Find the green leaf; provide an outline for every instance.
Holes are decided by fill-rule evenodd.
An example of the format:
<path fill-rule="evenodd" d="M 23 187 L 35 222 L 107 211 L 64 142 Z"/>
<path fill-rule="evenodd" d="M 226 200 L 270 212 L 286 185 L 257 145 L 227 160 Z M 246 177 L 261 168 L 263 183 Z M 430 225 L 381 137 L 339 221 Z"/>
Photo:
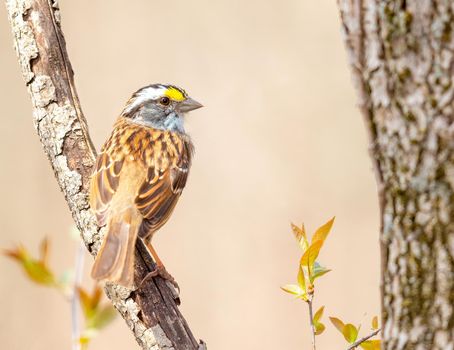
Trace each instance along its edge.
<path fill-rule="evenodd" d="M 316 322 L 318 323 L 314 323 L 315 333 L 315 335 L 319 335 L 323 333 L 326 328 L 324 324 L 320 322 Z"/>
<path fill-rule="evenodd" d="M 299 266 L 299 270 L 297 278 L 298 284 L 300 288 L 305 292 L 303 293 L 307 293 L 305 279 L 303 267 Z"/>
<path fill-rule="evenodd" d="M 314 315 L 313 320 L 313 322 L 315 330 L 315 335 L 319 335 L 322 334 L 326 327 L 325 326 L 320 320 L 323 315 L 324 310 L 324 306 L 321 306 Z"/>
<path fill-rule="evenodd" d="M 335 218 L 334 216 L 333 218 L 323 225 L 317 229 L 312 238 L 312 243 L 318 240 L 324 242 L 330 231 L 334 222 Z"/>
<path fill-rule="evenodd" d="M 47 266 L 39 262 L 35 261 L 26 261 L 23 266 L 26 271 L 27 275 L 36 283 L 48 286 L 56 286 L 55 278 L 53 272 L 49 270 Z"/>
<path fill-rule="evenodd" d="M 343 333 L 343 328 L 344 330 L 345 324 L 339 318 L 333 317 L 329 317 L 329 318 L 332 323 L 337 329 L 340 333 Z"/>
<path fill-rule="evenodd" d="M 376 316 L 374 316 L 372 320 L 371 325 L 373 330 L 377 330 L 378 328 L 378 317 Z"/>
<path fill-rule="evenodd" d="M 91 304 L 93 308 L 97 308 L 99 304 L 101 299 L 102 293 L 101 287 L 98 285 L 97 284 L 94 288 L 94 289 L 91 296 Z"/>
<path fill-rule="evenodd" d="M 323 241 L 319 240 L 316 241 L 311 243 L 311 244 L 301 258 L 300 263 L 301 267 L 306 267 L 308 270 L 308 275 L 309 279 L 312 283 L 314 279 L 313 276 L 313 265 L 319 254 Z"/>
<path fill-rule="evenodd" d="M 100 302 L 101 296 L 101 289 L 97 284 L 90 295 L 86 290 L 81 287 L 76 288 L 79 294 L 80 303 L 86 319 L 92 319 L 98 311 L 98 307 Z"/>
<path fill-rule="evenodd" d="M 342 332 L 343 335 L 347 342 L 352 343 L 356 341 L 358 334 L 358 330 L 354 325 L 350 324 L 346 324 L 343 329 Z"/>
<path fill-rule="evenodd" d="M 12 250 L 4 250 L 4 255 L 18 262 L 25 272 L 30 279 L 34 282 L 38 284 L 49 286 L 56 286 L 57 284 L 55 277 L 53 273 L 46 264 L 45 262 L 40 259 L 36 259 L 31 256 L 27 250 L 23 245 L 19 245 L 19 246 Z M 47 243 L 46 246 L 42 251 L 42 258 L 47 258 Z"/>
<path fill-rule="evenodd" d="M 301 226 L 301 228 L 297 226 L 292 223 L 291 225 L 292 231 L 299 245 L 303 252 L 306 250 L 309 244 L 308 243 L 307 236 L 305 230 L 304 225 Z"/>
<path fill-rule="evenodd" d="M 116 313 L 115 309 L 110 305 L 107 305 L 102 308 L 97 310 L 97 311 L 87 324 L 87 328 L 93 329 L 100 330 L 104 328 L 109 324 L 115 319 Z"/>
<path fill-rule="evenodd" d="M 317 262 L 315 262 L 313 266 L 312 276 L 313 280 L 324 275 L 325 274 L 331 271 L 331 270 L 326 268 L 322 266 Z"/>
<path fill-rule="evenodd" d="M 318 322 L 321 318 L 323 315 L 324 310 L 324 306 L 320 307 L 314 315 L 313 321 L 316 322 Z"/>
<path fill-rule="evenodd" d="M 381 343 L 380 340 L 368 340 L 363 342 L 359 345 L 365 350 L 380 350 Z"/>
<path fill-rule="evenodd" d="M 281 286 L 281 289 L 288 293 L 292 294 L 299 297 L 305 294 L 304 290 L 298 285 L 290 284 L 286 284 L 288 285 Z"/>
<path fill-rule="evenodd" d="M 77 290 L 79 294 L 79 298 L 80 302 L 85 318 L 88 319 L 92 317 L 95 311 L 93 310 L 91 301 L 91 297 L 88 292 L 87 292 L 81 287 L 77 287 Z"/>
<path fill-rule="evenodd" d="M 358 331 L 359 331 L 354 325 L 350 324 L 344 324 L 340 319 L 333 317 L 329 317 L 330 320 L 337 329 L 340 333 L 341 332 L 344 337 L 347 341 L 347 342 L 352 343 L 356 341 L 358 335 Z"/>
<path fill-rule="evenodd" d="M 101 306 L 100 302 L 102 294 L 100 286 L 96 284 L 91 294 L 82 288 L 78 287 L 80 302 L 85 318 L 86 329 L 82 333 L 80 339 L 80 343 L 85 349 L 92 338 L 96 336 L 100 330 L 112 322 L 116 315 L 115 309 L 110 305 Z"/>
<path fill-rule="evenodd" d="M 300 286 L 292 284 L 286 284 L 288 285 L 281 286 L 281 289 L 288 293 L 295 295 L 296 297 L 306 301 L 308 300 L 306 291 L 301 288 Z"/>

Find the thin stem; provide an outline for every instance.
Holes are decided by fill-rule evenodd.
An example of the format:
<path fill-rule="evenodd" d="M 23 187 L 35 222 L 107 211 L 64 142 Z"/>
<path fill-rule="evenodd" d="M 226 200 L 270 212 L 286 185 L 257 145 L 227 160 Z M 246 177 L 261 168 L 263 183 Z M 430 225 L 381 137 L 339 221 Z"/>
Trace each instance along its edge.
<path fill-rule="evenodd" d="M 71 309 L 72 331 L 72 350 L 81 350 L 80 339 L 81 332 L 80 321 L 79 293 L 77 289 L 79 285 L 80 286 L 82 278 L 82 274 L 84 263 L 84 259 L 85 247 L 81 241 L 77 249 L 75 263 L 75 272 L 73 288 L 71 300 Z"/>
<path fill-rule="evenodd" d="M 312 335 L 311 340 L 312 338 L 312 349 L 315 350 L 316 350 L 315 335 L 315 328 L 313 320 L 313 306 L 312 302 L 313 300 L 313 295 L 314 294 L 310 295 L 307 302 L 308 304 L 309 310 L 310 326 Z"/>
<path fill-rule="evenodd" d="M 370 334 L 358 340 L 354 343 L 349 346 L 346 350 L 352 350 L 356 348 L 362 343 L 376 335 L 382 330 L 379 328 Z"/>

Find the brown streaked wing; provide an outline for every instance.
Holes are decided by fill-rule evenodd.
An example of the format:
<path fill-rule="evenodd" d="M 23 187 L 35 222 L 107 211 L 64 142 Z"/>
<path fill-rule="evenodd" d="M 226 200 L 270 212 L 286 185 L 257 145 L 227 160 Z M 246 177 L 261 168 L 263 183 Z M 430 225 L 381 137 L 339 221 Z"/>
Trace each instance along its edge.
<path fill-rule="evenodd" d="M 90 191 L 90 204 L 97 217 L 98 225 L 102 226 L 106 224 L 106 219 L 108 214 L 110 202 L 119 185 L 120 173 L 125 158 L 113 161 L 107 152 L 102 152 L 98 157 L 95 171 L 92 176 Z"/>
<path fill-rule="evenodd" d="M 150 167 L 148 171 L 148 175 L 145 182 L 141 185 L 135 202 L 144 219 L 139 231 L 139 236 L 143 238 L 157 230 L 166 223 L 174 209 L 177 202 L 186 183 L 190 164 L 190 154 L 184 152 L 178 165 L 174 165 L 163 171 L 155 171 L 155 168 Z"/>

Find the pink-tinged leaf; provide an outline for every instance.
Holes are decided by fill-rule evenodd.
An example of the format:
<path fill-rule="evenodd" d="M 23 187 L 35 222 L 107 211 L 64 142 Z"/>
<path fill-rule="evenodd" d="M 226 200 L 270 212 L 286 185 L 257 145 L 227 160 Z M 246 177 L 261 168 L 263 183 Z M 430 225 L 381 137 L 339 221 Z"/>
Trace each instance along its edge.
<path fill-rule="evenodd" d="M 360 345 L 362 349 L 367 350 L 380 350 L 381 348 L 381 344 L 380 340 L 369 340 L 362 342 Z"/>
<path fill-rule="evenodd" d="M 312 243 L 318 240 L 324 242 L 330 231 L 334 222 L 335 218 L 334 216 L 333 218 L 323 225 L 317 229 L 312 238 Z"/>
<path fill-rule="evenodd" d="M 78 287 L 77 289 L 79 296 L 80 303 L 85 317 L 87 319 L 91 317 L 94 313 L 91 302 L 91 298 L 88 292 L 84 291 L 86 290 L 81 287 Z"/>
<path fill-rule="evenodd" d="M 292 231 L 299 245 L 303 252 L 306 250 L 309 244 L 308 243 L 307 236 L 305 230 L 304 225 L 301 226 L 301 228 L 297 226 L 292 223 L 291 225 Z"/>
<path fill-rule="evenodd" d="M 95 284 L 95 286 L 91 296 L 92 307 L 96 309 L 99 305 L 101 299 L 102 293 L 101 287 L 100 287 L 98 283 L 96 286 Z"/>
<path fill-rule="evenodd" d="M 320 307 L 314 315 L 313 321 L 316 322 L 318 322 L 321 318 L 323 315 L 324 310 L 324 306 Z"/>
<path fill-rule="evenodd" d="M 49 286 L 56 286 L 57 284 L 55 277 L 53 273 L 46 264 L 45 264 L 40 260 L 33 258 L 29 253 L 24 246 L 20 245 L 18 247 L 12 250 L 6 250 L 2 253 L 7 256 L 19 263 L 29 278 L 34 282 L 38 284 Z"/>
<path fill-rule="evenodd" d="M 314 280 L 318 278 L 331 271 L 331 270 L 326 268 L 322 266 L 317 262 L 315 262 L 313 266 L 312 276 L 313 280 Z"/>
<path fill-rule="evenodd" d="M 46 237 L 41 241 L 40 248 L 40 262 L 41 260 L 42 264 L 47 265 L 48 261 L 50 247 L 50 243 L 48 238 Z"/>
<path fill-rule="evenodd" d="M 358 334 L 358 330 L 354 325 L 350 324 L 346 324 L 343 329 L 342 333 L 347 342 L 352 343 L 356 341 Z"/>
<path fill-rule="evenodd" d="M 90 319 L 94 317 L 98 311 L 100 301 L 102 294 L 101 288 L 97 284 L 90 295 L 86 290 L 81 287 L 77 288 L 79 295 L 81 305 L 86 319 Z"/>
<path fill-rule="evenodd" d="M 343 334 L 343 330 L 345 326 L 345 324 L 339 318 L 333 317 L 329 317 L 329 318 L 332 323 L 337 329 L 339 332 Z"/>
<path fill-rule="evenodd" d="M 374 316 L 372 320 L 372 329 L 374 330 L 378 329 L 378 317 L 376 316 Z"/>
<path fill-rule="evenodd" d="M 300 261 L 300 265 L 306 267 L 308 270 L 309 279 L 312 283 L 314 279 L 313 276 L 313 267 L 314 263 L 318 256 L 323 242 L 319 240 L 318 241 L 312 242 L 308 249 L 306 251 L 303 255 Z"/>
<path fill-rule="evenodd" d="M 304 272 L 303 268 L 300 266 L 299 265 L 299 270 L 297 278 L 298 284 L 300 288 L 305 292 L 303 293 L 307 293 Z"/>
<path fill-rule="evenodd" d="M 20 245 L 16 247 L 17 248 L 11 250 L 7 249 L 3 250 L 2 254 L 20 263 L 31 258 L 28 252 L 23 245 L 20 244 Z"/>

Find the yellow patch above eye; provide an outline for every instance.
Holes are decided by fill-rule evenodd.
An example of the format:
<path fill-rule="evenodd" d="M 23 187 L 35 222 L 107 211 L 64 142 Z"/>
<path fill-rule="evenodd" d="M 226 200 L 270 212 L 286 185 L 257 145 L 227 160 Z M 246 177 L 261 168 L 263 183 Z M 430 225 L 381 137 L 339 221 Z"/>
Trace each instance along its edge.
<path fill-rule="evenodd" d="M 179 90 L 173 87 L 170 87 L 166 90 L 165 95 L 168 97 L 173 100 L 178 101 L 182 101 L 186 99 L 186 98 L 183 93 Z"/>

